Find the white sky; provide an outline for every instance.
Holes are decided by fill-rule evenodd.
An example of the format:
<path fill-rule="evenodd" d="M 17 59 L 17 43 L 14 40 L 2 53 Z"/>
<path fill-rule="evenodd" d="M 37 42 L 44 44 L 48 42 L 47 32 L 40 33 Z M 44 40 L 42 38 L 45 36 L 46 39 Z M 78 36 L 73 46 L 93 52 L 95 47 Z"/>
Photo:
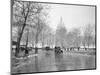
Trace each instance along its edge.
<path fill-rule="evenodd" d="M 53 4 L 49 4 L 51 7 L 49 14 L 50 18 L 49 16 L 49 23 L 50 27 L 51 27 L 55 30 L 57 25 L 58 25 L 59 22 L 61 17 L 62 17 L 62 19 L 67 29 L 68 29 L 76 27 L 81 27 L 88 24 L 95 24 L 95 7 L 83 6 L 68 5 Z"/>

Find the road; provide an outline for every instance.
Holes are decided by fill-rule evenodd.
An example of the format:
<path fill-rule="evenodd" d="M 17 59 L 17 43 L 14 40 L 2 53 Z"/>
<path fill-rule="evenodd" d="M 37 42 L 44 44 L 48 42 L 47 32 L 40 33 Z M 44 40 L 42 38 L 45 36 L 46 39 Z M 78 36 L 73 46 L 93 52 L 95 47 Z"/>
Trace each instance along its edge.
<path fill-rule="evenodd" d="M 12 73 L 22 73 L 35 72 L 39 72 L 52 71 L 56 71 L 67 70 L 71 70 L 86 69 L 95 68 L 95 55 L 89 55 L 74 53 L 66 52 L 66 50 L 63 54 L 57 55 L 57 54 L 55 55 L 54 51 L 47 51 L 39 50 L 39 51 L 38 55 L 30 55 L 29 58 L 24 59 L 20 60 L 22 61 L 21 64 L 15 67 L 12 67 Z"/>

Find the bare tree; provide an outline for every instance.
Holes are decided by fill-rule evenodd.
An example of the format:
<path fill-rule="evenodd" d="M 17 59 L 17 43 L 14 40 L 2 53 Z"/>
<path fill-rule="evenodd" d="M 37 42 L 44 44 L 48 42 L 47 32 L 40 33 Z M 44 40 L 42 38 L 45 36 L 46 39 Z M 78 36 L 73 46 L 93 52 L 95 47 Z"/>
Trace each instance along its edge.
<path fill-rule="evenodd" d="M 84 46 L 88 46 L 89 49 L 90 45 L 93 45 L 95 41 L 95 29 L 94 25 L 92 25 L 88 24 L 85 28 L 84 31 L 83 42 Z"/>
<path fill-rule="evenodd" d="M 43 8 L 42 5 L 41 7 L 39 3 L 30 2 L 26 2 L 22 1 L 24 2 L 20 1 L 15 1 L 13 7 L 13 25 L 21 25 L 21 32 L 20 30 L 17 42 L 18 43 L 16 49 L 16 54 L 15 55 L 17 56 L 19 52 L 19 50 L 21 39 L 25 28 L 28 24 L 30 26 L 31 24 L 34 28 L 34 21 L 33 20 L 35 15 L 39 14 L 39 12 L 40 14 Z"/>
<path fill-rule="evenodd" d="M 38 52 L 37 44 L 38 44 L 41 33 L 43 30 L 47 25 L 47 20 L 46 20 L 48 16 L 47 9 L 48 11 L 48 5 L 44 6 L 46 5 L 38 4 L 38 6 L 36 7 L 41 8 L 42 7 L 41 11 L 38 11 L 38 14 L 34 16 L 34 20 L 35 28 L 35 45 L 36 49 L 35 47 L 35 53 L 39 53 Z"/>
<path fill-rule="evenodd" d="M 72 29 L 71 31 L 67 32 L 66 39 L 66 43 L 67 41 L 66 46 L 69 47 L 76 47 L 76 48 L 80 47 L 81 41 L 80 30 L 77 28 Z"/>
<path fill-rule="evenodd" d="M 44 25 L 44 26 L 39 36 L 39 38 L 42 44 L 42 48 L 45 44 L 46 46 L 47 40 L 48 39 L 50 40 L 48 41 L 52 40 L 50 41 L 54 40 L 52 39 L 53 37 L 52 30 L 48 25 Z M 50 42 L 49 42 L 49 43 L 50 43 Z"/>
<path fill-rule="evenodd" d="M 43 30 L 44 24 L 43 20 L 41 20 L 39 15 L 38 14 L 37 20 L 36 27 L 35 40 L 35 44 L 36 48 L 35 53 L 38 53 L 38 50 L 37 45 L 39 40 L 39 36 L 42 30 Z"/>
<path fill-rule="evenodd" d="M 73 40 L 74 38 L 73 46 L 76 47 L 80 47 L 81 42 L 80 31 L 78 28 L 74 28 L 76 29 L 73 29 L 72 34 L 73 32 Z"/>

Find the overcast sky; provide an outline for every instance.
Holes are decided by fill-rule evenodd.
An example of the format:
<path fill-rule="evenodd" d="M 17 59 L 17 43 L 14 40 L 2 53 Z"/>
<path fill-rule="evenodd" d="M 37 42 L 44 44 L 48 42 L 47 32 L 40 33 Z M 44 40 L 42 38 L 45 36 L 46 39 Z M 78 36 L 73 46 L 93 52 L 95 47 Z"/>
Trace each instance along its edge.
<path fill-rule="evenodd" d="M 49 4 L 51 8 L 49 14 L 50 18 L 49 16 L 49 25 L 55 30 L 57 25 L 58 25 L 59 22 L 61 17 L 62 17 L 62 19 L 67 29 L 78 27 L 81 27 L 88 24 L 95 24 L 95 7 L 83 6 L 68 5 L 53 4 Z"/>

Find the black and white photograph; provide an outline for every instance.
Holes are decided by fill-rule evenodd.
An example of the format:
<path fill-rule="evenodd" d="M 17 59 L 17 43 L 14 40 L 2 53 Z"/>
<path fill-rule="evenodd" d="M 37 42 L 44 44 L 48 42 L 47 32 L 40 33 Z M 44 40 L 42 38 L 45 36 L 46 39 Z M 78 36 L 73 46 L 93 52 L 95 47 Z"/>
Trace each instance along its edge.
<path fill-rule="evenodd" d="M 11 48 L 11 74 L 25 74 L 36 73 L 55 72 L 62 72 L 72 71 L 91 70 L 95 70 L 96 68 L 96 6 L 94 5 L 88 5 L 60 3 L 44 2 L 16 0 L 11 0 Z"/>

